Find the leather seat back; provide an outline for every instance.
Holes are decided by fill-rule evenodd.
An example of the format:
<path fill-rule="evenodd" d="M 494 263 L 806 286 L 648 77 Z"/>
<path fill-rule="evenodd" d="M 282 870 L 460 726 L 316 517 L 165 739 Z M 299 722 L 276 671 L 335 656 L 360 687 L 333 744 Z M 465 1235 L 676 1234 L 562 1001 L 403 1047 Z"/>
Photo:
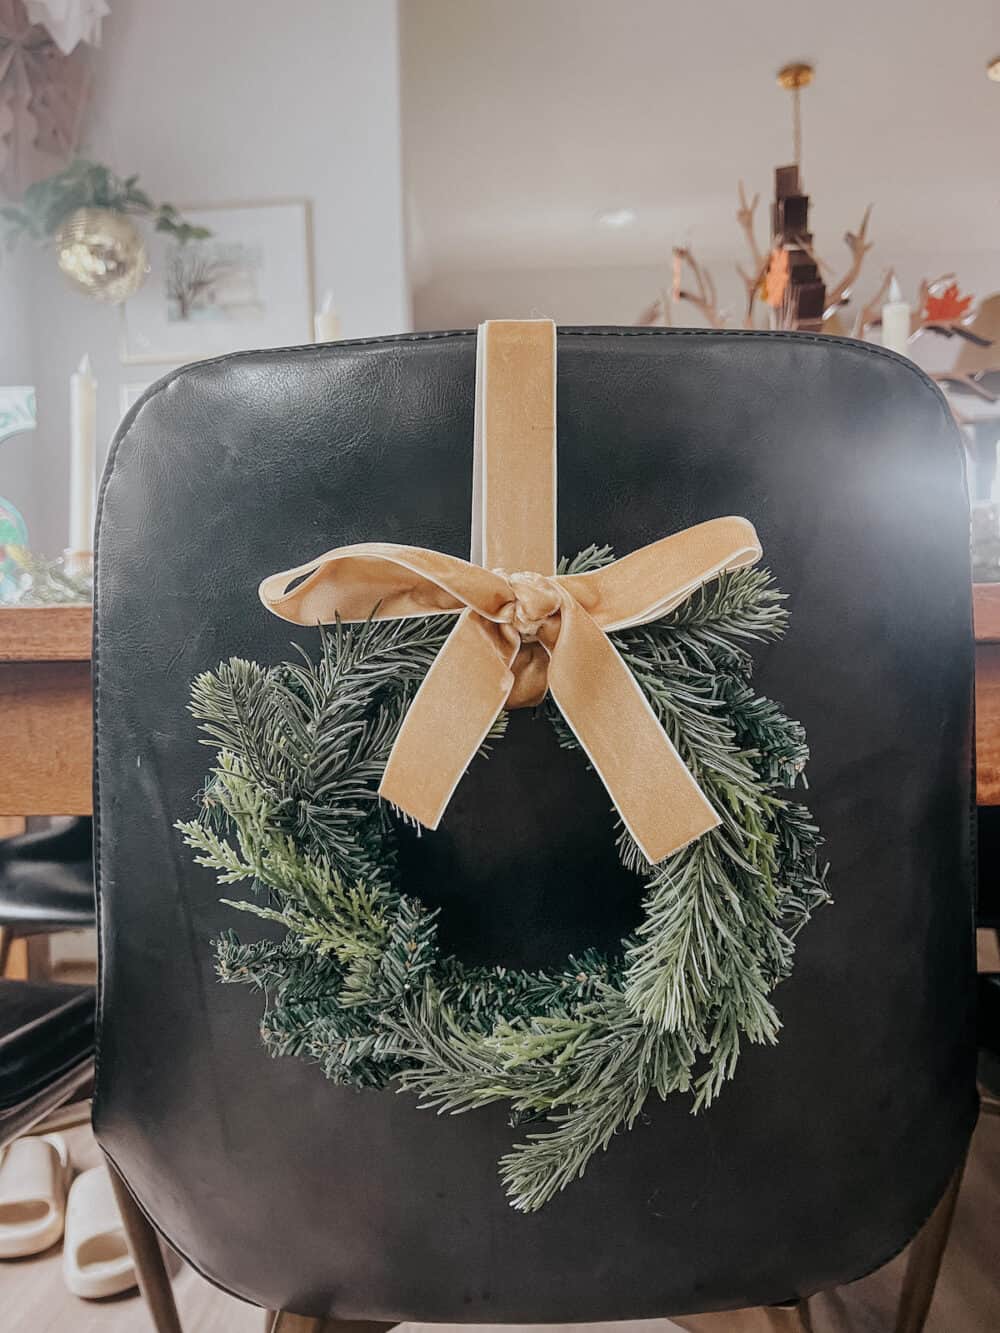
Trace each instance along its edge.
<path fill-rule="evenodd" d="M 975 1116 L 970 753 L 972 658 L 967 507 L 960 442 L 939 392 L 910 364 L 870 346 L 805 335 L 582 328 L 559 334 L 559 550 L 570 555 L 596 540 L 624 553 L 686 525 L 729 512 L 750 517 L 793 614 L 787 638 L 756 653 L 755 683 L 805 723 L 812 748 L 808 801 L 826 837 L 834 899 L 800 936 L 795 974 L 775 996 L 785 1026 L 777 1048 L 750 1048 L 716 1106 L 695 1118 L 683 1095 L 658 1103 L 543 1212 L 525 1218 L 507 1207 L 494 1166 L 513 1138 L 502 1108 L 440 1118 L 390 1091 L 359 1093 L 334 1086 L 302 1059 L 269 1060 L 257 1036 L 261 996 L 214 979 L 212 938 L 235 922 L 210 872 L 197 868 L 172 824 L 191 815 L 210 760 L 187 710 L 190 679 L 233 654 L 275 663 L 316 636 L 276 620 L 257 603 L 257 581 L 341 543 L 383 539 L 469 554 L 475 335 L 457 332 L 243 354 L 187 367 L 162 380 L 125 419 L 112 449 L 101 500 L 95 669 L 102 968 L 97 1133 L 144 1207 L 172 1244 L 223 1287 L 268 1306 L 372 1320 L 535 1322 L 622 1319 L 773 1302 L 855 1278 L 893 1256 L 925 1219 L 964 1149 Z M 466 959 L 534 966 L 590 944 L 610 947 L 635 924 L 642 884 L 618 867 L 606 794 L 578 754 L 559 751 L 547 724 L 520 714 L 488 763 L 473 765 L 438 834 L 407 841 L 402 887 L 442 907 L 445 940 Z"/>

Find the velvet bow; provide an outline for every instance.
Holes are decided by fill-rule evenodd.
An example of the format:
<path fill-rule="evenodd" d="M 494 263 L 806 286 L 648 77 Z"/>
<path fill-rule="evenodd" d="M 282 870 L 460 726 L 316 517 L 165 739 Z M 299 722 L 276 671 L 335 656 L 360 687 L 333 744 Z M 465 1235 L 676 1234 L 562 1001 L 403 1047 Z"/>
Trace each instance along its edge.
<path fill-rule="evenodd" d="M 657 619 L 717 574 L 754 563 L 762 553 L 753 525 L 741 517 L 716 518 L 662 539 L 592 572 L 566 575 L 554 573 L 554 327 L 547 321 L 488 323 L 480 331 L 477 389 L 476 515 L 473 548 L 481 547 L 489 562 L 525 551 L 534 564 L 491 568 L 424 548 L 376 542 L 344 546 L 262 581 L 260 598 L 272 613 L 298 624 L 395 619 L 442 613 L 456 614 L 456 623 L 409 707 L 378 789 L 385 799 L 428 828 L 436 828 L 456 786 L 502 709 L 536 705 L 550 692 L 608 791 L 623 821 L 648 861 L 656 863 L 718 824 L 720 819 L 682 760 L 608 634 Z"/>

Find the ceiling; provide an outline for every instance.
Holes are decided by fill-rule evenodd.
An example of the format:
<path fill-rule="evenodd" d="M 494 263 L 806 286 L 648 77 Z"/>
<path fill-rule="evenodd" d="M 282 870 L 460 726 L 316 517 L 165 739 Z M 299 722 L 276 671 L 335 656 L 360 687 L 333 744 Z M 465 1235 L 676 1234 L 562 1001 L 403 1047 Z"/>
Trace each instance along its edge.
<path fill-rule="evenodd" d="M 1000 4 L 995 0 L 807 0 L 704 0 L 700 5 L 670 0 L 401 0 L 403 129 L 414 283 L 471 270 L 661 264 L 671 245 L 690 243 L 701 255 L 739 257 L 741 238 L 734 218 L 738 179 L 762 194 L 757 233 L 765 239 L 773 166 L 791 158 L 790 95 L 778 88 L 773 73 L 786 61 L 803 58 L 817 64 L 816 83 L 803 94 L 804 171 L 819 249 L 841 264 L 840 237 L 874 201 L 872 228 L 881 255 L 994 251 L 1000 263 L 1000 85 L 986 79 L 985 64 L 1000 53 Z M 614 231 L 597 224 L 598 212 L 624 207 L 636 210 L 636 224 Z"/>

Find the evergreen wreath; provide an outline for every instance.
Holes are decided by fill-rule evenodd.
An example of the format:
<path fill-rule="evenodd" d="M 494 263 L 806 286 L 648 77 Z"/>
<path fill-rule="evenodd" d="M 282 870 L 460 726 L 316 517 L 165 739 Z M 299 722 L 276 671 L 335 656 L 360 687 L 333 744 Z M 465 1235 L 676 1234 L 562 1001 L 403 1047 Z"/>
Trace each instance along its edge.
<path fill-rule="evenodd" d="M 217 756 L 194 820 L 177 824 L 199 863 L 215 870 L 220 884 L 249 883 L 254 899 L 224 903 L 282 926 L 282 938 L 243 942 L 229 930 L 214 942 L 222 981 L 251 983 L 266 994 L 261 1034 L 270 1053 L 315 1059 L 330 1080 L 358 1088 L 383 1088 L 392 1080 L 440 1111 L 459 1112 L 506 1100 L 513 1125 L 542 1122 L 500 1160 L 501 1177 L 516 1210 L 536 1211 L 576 1177 L 621 1127 L 632 1128 L 649 1093 L 692 1092 L 694 1111 L 709 1106 L 735 1072 L 742 1040 L 775 1044 L 780 1024 L 770 993 L 791 972 L 795 937 L 815 908 L 829 900 L 818 859 L 819 833 L 807 809 L 787 795 L 802 775 L 808 752 L 802 727 L 751 688 L 748 643 L 781 637 L 788 615 L 767 571 L 744 569 L 721 575 L 661 620 L 610 635 L 670 738 L 722 819 L 721 825 L 653 867 L 623 829 L 617 843 L 623 865 L 647 878 L 642 923 L 614 957 L 588 951 L 547 972 L 468 966 L 439 949 L 436 913 L 398 889 L 392 812 L 376 795 L 379 780 L 408 705 L 454 623 L 447 615 L 321 629 L 318 659 L 267 667 L 235 658 L 194 680 L 191 709 Z M 581 573 L 612 560 L 611 549 L 592 547 L 560 566 L 560 573 Z M 578 744 L 550 698 L 542 705 L 565 747 Z"/>

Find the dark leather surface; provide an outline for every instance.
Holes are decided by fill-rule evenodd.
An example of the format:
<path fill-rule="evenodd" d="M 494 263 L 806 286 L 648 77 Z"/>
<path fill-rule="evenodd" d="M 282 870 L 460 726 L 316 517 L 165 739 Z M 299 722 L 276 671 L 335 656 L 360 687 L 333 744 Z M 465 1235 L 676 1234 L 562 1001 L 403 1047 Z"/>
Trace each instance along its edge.
<path fill-rule="evenodd" d="M 27 1102 L 91 1054 L 94 1044 L 95 991 L 93 987 L 0 979 L 0 1111 L 9 1111 L 20 1103 Z"/>
<path fill-rule="evenodd" d="M 52 819 L 43 827 L 8 837 L 0 840 L 0 867 L 14 861 L 36 860 L 67 863 L 91 863 L 93 851 L 93 822 L 90 816 L 63 816 Z"/>
<path fill-rule="evenodd" d="M 91 863 L 67 863 L 36 861 L 26 861 L 0 866 L 0 925 L 12 927 L 16 935 L 28 935 L 67 930 L 81 930 L 93 927 L 95 923 L 95 900 Z"/>
<path fill-rule="evenodd" d="M 81 930 L 95 926 L 96 912 L 91 844 L 90 819 L 60 823 L 53 829 L 13 837 L 0 844 L 0 926 L 10 927 L 16 935 L 22 936 L 66 930 Z"/>
<path fill-rule="evenodd" d="M 81 930 L 95 926 L 96 914 L 92 854 L 92 820 L 88 817 L 66 817 L 54 820 L 48 828 L 17 835 L 0 841 L 0 926 L 10 927 L 16 935 L 22 936 L 66 930 Z"/>
<path fill-rule="evenodd" d="M 103 1143 L 164 1235 L 219 1284 L 262 1304 L 350 1318 L 531 1322 L 618 1319 L 775 1302 L 849 1280 L 890 1258 L 925 1220 L 964 1148 L 975 1116 L 974 1080 L 970 690 L 972 659 L 967 510 L 959 442 L 938 393 L 910 364 L 867 346 L 807 336 L 640 330 L 565 331 L 559 338 L 559 521 L 562 552 L 607 540 L 622 554 L 688 524 L 735 511 L 752 519 L 794 614 L 786 641 L 757 652 L 757 683 L 806 723 L 812 746 L 809 801 L 826 834 L 835 902 L 800 937 L 795 975 L 777 994 L 785 1028 L 778 1048 L 749 1050 L 715 1109 L 693 1118 L 684 1097 L 649 1104 L 646 1118 L 591 1164 L 585 1178 L 534 1217 L 511 1212 L 496 1181 L 495 1161 L 513 1139 L 501 1107 L 449 1119 L 419 1110 L 412 1097 L 341 1090 L 299 1059 L 269 1060 L 258 1041 L 259 995 L 215 982 L 210 939 L 235 920 L 170 826 L 190 813 L 209 758 L 186 711 L 190 678 L 233 653 L 275 662 L 314 637 L 267 616 L 255 597 L 259 578 L 344 542 L 388 539 L 468 554 L 475 336 L 457 333 L 256 353 L 194 366 L 163 380 L 122 425 L 105 480 L 100 521 L 96 642 L 98 851 L 103 963 L 96 1129 Z M 547 726 L 523 714 L 490 760 L 473 766 L 438 833 L 408 843 L 403 887 L 443 906 L 446 937 L 464 956 L 533 964 L 584 944 L 614 942 L 635 920 L 640 884 L 615 866 L 606 797 L 577 756 L 556 750 Z"/>
<path fill-rule="evenodd" d="M 1000 973 L 981 974 L 978 978 L 978 1028 L 979 1058 L 978 1071 L 980 1082 L 994 1098 L 1000 1098 Z"/>

